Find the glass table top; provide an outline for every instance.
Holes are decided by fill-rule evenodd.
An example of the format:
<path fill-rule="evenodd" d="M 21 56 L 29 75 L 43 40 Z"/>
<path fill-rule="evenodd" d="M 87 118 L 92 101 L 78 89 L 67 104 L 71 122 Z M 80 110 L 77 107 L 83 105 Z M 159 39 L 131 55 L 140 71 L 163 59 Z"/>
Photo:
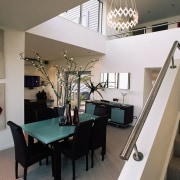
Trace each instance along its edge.
<path fill-rule="evenodd" d="M 59 124 L 61 117 L 56 117 L 58 118 L 54 118 L 46 120 L 25 124 L 21 126 L 23 130 L 31 136 L 37 139 L 46 144 L 48 144 L 65 138 L 74 133 L 75 127 L 76 126 L 59 126 Z M 80 122 L 86 121 L 91 119 L 95 119 L 99 116 L 91 115 L 93 114 L 82 113 L 84 114 L 79 114 L 79 118 Z"/>

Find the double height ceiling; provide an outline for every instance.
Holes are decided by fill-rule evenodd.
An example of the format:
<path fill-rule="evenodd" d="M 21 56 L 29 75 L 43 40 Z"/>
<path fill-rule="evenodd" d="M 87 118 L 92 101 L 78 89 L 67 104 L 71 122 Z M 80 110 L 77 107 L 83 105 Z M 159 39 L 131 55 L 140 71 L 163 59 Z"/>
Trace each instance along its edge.
<path fill-rule="evenodd" d="M 48 20 L 70 9 L 87 1 L 88 0 L 79 0 L 73 1 L 61 0 L 55 0 L 51 1 L 47 0 L 34 0 L 28 1 L 20 0 L 16 1 L 6 0 L 1 0 L 0 11 L 0 26 L 22 31 L 26 31 L 31 28 Z M 139 17 L 139 24 L 166 18 L 180 15 L 179 8 L 180 10 L 180 1 L 178 0 L 136 0 L 136 6 L 138 11 Z M 71 52 L 71 49 L 78 54 L 73 56 L 81 56 L 77 52 L 89 51 L 86 49 L 81 49 L 80 47 L 76 47 L 71 45 L 62 43 L 47 39 L 42 40 L 41 37 L 37 37 L 33 35 L 27 35 L 26 42 L 31 41 L 36 44 L 43 47 L 44 44 L 41 44 L 45 41 L 51 44 L 51 47 L 56 46 L 60 47 L 58 48 L 63 50 L 63 47 L 67 47 Z M 111 0 L 106 0 L 110 2 L 111 4 Z"/>

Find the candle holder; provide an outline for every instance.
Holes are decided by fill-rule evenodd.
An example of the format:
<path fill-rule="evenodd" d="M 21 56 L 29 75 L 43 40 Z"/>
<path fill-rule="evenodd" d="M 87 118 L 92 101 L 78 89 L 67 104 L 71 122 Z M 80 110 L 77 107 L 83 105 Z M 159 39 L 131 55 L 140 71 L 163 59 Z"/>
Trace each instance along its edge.
<path fill-rule="evenodd" d="M 125 90 L 123 90 L 122 89 L 121 94 L 123 97 L 122 105 L 123 104 L 124 106 L 124 98 L 129 92 Z"/>

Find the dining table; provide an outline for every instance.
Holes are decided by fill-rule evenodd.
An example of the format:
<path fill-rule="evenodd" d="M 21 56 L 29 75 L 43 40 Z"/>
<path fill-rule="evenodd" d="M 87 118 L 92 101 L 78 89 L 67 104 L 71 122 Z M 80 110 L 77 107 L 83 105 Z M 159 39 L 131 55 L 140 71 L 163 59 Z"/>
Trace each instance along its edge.
<path fill-rule="evenodd" d="M 53 170 L 54 168 L 53 176 L 54 174 L 54 180 L 59 180 L 61 177 L 60 171 L 58 171 L 56 170 L 60 167 L 55 167 L 58 165 L 57 160 L 58 159 L 60 158 L 58 152 L 56 152 L 55 147 L 56 142 L 63 140 L 67 138 L 72 135 L 73 135 L 76 125 L 61 125 L 61 123 L 62 117 L 58 117 L 49 119 L 46 120 L 38 121 L 26 124 L 21 125 L 22 128 L 24 132 L 28 134 L 28 136 L 29 136 L 36 139 L 46 145 L 50 144 L 54 146 L 52 149 L 54 150 L 54 159 L 53 166 L 54 164 Z M 91 114 L 86 113 L 83 113 L 79 114 L 79 123 L 89 120 L 98 118 L 98 116 Z"/>

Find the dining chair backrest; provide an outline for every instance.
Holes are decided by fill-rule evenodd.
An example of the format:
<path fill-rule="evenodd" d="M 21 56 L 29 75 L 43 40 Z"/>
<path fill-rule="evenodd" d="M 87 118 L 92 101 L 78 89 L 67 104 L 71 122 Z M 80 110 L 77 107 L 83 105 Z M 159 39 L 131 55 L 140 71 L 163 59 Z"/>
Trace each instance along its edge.
<path fill-rule="evenodd" d="M 91 151 L 91 167 L 93 167 L 94 161 L 93 159 L 94 153 L 95 150 L 101 147 L 102 151 L 102 160 L 104 160 L 104 156 L 106 152 L 106 130 L 108 119 L 108 115 L 104 116 L 102 116 L 94 120 L 94 122 L 91 135 L 90 141 L 89 148 Z"/>
<path fill-rule="evenodd" d="M 8 121 L 7 123 L 10 127 L 12 134 L 14 142 L 15 156 L 15 174 L 16 180 L 18 177 L 18 163 L 20 163 L 24 168 L 24 180 L 26 180 L 27 176 L 27 168 L 33 164 L 39 161 L 40 165 L 42 159 L 46 158 L 51 155 L 51 151 L 48 147 L 43 144 L 39 142 L 37 142 L 31 145 L 32 146 L 27 146 L 23 132 L 21 127 L 11 121 Z"/>
<path fill-rule="evenodd" d="M 96 119 L 95 118 L 94 124 L 92 130 L 92 140 L 91 144 L 93 149 L 96 149 L 100 147 L 106 143 L 106 129 L 108 120 L 108 116 L 102 116 L 100 117 Z"/>
<path fill-rule="evenodd" d="M 55 145 L 55 152 L 59 152 L 58 151 L 68 157 L 72 160 L 73 176 L 73 180 L 75 179 L 75 161 L 80 158 L 84 156 L 86 157 L 86 172 L 88 169 L 88 159 L 89 145 L 90 137 L 92 129 L 93 121 L 95 120 L 87 120 L 89 121 L 84 121 L 79 123 L 75 128 L 73 138 L 72 140 L 67 140 L 60 142 Z M 59 161 L 57 157 L 55 160 L 55 164 L 59 162 L 60 161 L 61 163 L 61 158 Z M 56 169 L 56 172 L 60 171 L 59 170 Z M 59 177 L 57 178 L 61 179 Z M 58 174 L 57 172 L 56 174 Z M 61 175 L 57 175 L 59 176 Z"/>
<path fill-rule="evenodd" d="M 73 147 L 74 158 L 77 159 L 83 156 L 88 152 L 89 148 L 89 142 L 92 129 L 92 125 L 94 120 L 87 120 L 89 121 L 85 121 L 78 124 L 75 129 L 73 139 L 73 144 L 72 149 Z"/>
<path fill-rule="evenodd" d="M 9 121 L 7 123 L 10 127 L 12 134 L 14 142 L 15 150 L 15 159 L 19 162 L 24 165 L 26 163 L 26 159 L 28 155 L 27 151 L 27 147 L 24 135 L 21 127 L 14 123 L 15 122 Z"/>
<path fill-rule="evenodd" d="M 64 112 L 65 108 L 64 106 L 60 107 L 54 107 L 55 117 L 64 116 Z"/>
<path fill-rule="evenodd" d="M 35 113 L 36 121 L 38 121 L 50 119 L 55 117 L 55 110 L 52 108 L 46 107 L 48 108 L 42 108 L 35 110 Z"/>

